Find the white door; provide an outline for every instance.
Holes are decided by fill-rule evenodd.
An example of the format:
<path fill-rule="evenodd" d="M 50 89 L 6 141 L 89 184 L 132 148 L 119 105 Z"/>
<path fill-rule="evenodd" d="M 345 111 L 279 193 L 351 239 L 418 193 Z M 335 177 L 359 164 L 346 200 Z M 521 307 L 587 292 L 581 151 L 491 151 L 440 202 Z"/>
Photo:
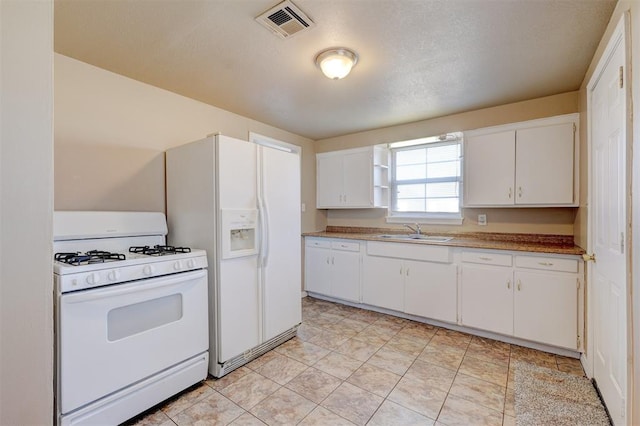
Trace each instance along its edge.
<path fill-rule="evenodd" d="M 578 296 L 577 278 L 576 274 L 525 271 L 516 271 L 515 276 L 514 313 L 514 336 L 529 340 L 577 350 Z"/>
<path fill-rule="evenodd" d="M 300 164 L 299 153 L 259 146 L 261 161 L 260 190 L 263 207 L 263 236 L 264 240 L 262 256 L 261 287 L 263 295 L 263 341 L 268 340 L 295 326 L 301 322 L 301 261 Z"/>
<path fill-rule="evenodd" d="M 334 154 L 318 154 L 316 163 L 317 171 L 317 207 L 322 208 L 342 206 L 343 200 L 343 156 Z"/>
<path fill-rule="evenodd" d="M 351 252 L 347 251 L 333 250 L 331 258 L 332 267 L 331 282 L 331 295 L 340 299 L 356 302 L 359 302 L 360 266 L 360 256 L 359 252 Z"/>
<path fill-rule="evenodd" d="M 331 295 L 331 250 L 328 248 L 313 247 L 308 244 L 305 248 L 305 283 L 307 291 L 313 292 L 325 295 Z"/>
<path fill-rule="evenodd" d="M 625 403 L 627 392 L 627 309 L 626 216 L 626 87 L 620 87 L 620 69 L 625 66 L 625 54 L 624 31 L 620 31 L 617 40 L 619 44 L 607 55 L 603 55 L 602 61 L 608 61 L 590 92 L 591 122 L 591 201 L 589 210 L 591 227 L 591 247 L 597 261 L 591 264 L 591 283 L 593 342 L 593 374 L 614 423 L 620 425 L 625 423 Z"/>
<path fill-rule="evenodd" d="M 372 189 L 373 177 L 373 165 L 372 154 L 370 150 L 346 154 L 343 159 L 344 177 L 344 202 L 346 206 L 353 207 L 370 207 L 373 203 L 372 197 L 373 193 Z"/>
<path fill-rule="evenodd" d="M 402 260 L 382 257 L 365 256 L 363 260 L 363 278 L 362 282 L 363 294 L 363 302 L 370 305 L 401 311 L 404 309 L 404 268 Z"/>
<path fill-rule="evenodd" d="M 507 131 L 487 135 L 469 136 L 464 143 L 465 156 L 464 161 L 465 173 L 464 177 L 465 193 L 464 201 L 466 205 L 514 205 L 515 151 L 515 131 Z"/>
<path fill-rule="evenodd" d="M 574 123 L 564 123 L 562 124 L 518 130 L 516 136 L 516 151 L 515 200 L 516 204 L 571 204 L 574 200 L 574 171 L 573 167 L 574 159 Z M 544 170 L 541 174 L 541 165 Z"/>
<path fill-rule="evenodd" d="M 477 266 L 463 265 L 462 270 L 462 286 L 461 321 L 463 325 L 508 335 L 513 335 L 513 275 L 512 268 L 487 266 Z"/>
<path fill-rule="evenodd" d="M 404 312 L 434 319 L 455 323 L 457 319 L 457 265 L 414 261 L 405 261 L 405 291 Z"/>

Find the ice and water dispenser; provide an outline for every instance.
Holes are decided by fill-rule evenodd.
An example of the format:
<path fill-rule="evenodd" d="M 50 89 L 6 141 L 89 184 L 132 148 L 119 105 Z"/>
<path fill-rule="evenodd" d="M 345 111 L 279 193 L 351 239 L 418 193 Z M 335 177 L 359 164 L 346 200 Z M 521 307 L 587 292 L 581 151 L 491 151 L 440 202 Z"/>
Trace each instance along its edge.
<path fill-rule="evenodd" d="M 258 231 L 257 227 L 258 219 L 258 210 L 250 209 L 223 209 L 221 212 L 222 219 L 221 223 L 222 227 L 221 233 L 222 243 L 222 258 L 226 259 L 254 255 L 258 253 Z"/>

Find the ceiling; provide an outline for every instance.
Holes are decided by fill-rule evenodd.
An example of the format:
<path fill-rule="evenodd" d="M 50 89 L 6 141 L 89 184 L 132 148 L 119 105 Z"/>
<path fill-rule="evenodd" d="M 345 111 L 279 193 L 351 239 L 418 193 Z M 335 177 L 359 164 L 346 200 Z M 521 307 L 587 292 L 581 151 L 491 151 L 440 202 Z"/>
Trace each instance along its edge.
<path fill-rule="evenodd" d="M 314 27 L 282 40 L 253 20 L 280 0 L 54 0 L 55 52 L 307 137 L 314 140 L 571 91 L 578 90 L 617 1 L 610 0 L 293 0 L 315 23 Z M 319 51 L 332 46 L 344 46 L 356 50 L 361 58 L 351 74 L 343 80 L 329 80 L 315 67 L 314 58 Z"/>

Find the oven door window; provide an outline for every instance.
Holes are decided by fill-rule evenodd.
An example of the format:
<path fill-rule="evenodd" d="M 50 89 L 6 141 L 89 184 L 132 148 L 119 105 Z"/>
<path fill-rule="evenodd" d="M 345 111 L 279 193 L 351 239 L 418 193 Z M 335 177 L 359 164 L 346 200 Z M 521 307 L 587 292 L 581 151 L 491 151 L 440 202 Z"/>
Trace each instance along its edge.
<path fill-rule="evenodd" d="M 180 293 L 166 296 L 113 309 L 107 315 L 107 337 L 108 341 L 112 342 L 140 333 L 147 331 L 178 320 L 182 317 L 183 309 L 183 299 Z"/>

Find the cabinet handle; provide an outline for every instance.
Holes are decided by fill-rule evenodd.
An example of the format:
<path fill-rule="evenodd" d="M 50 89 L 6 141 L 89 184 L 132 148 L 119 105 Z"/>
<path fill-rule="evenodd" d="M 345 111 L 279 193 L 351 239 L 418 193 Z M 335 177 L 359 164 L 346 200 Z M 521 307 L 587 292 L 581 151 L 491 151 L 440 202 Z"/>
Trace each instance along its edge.
<path fill-rule="evenodd" d="M 537 264 L 544 266 L 553 266 L 553 263 L 551 262 L 540 262 Z"/>
<path fill-rule="evenodd" d="M 334 260 L 335 260 L 333 256 L 331 259 L 331 264 L 334 265 Z"/>
<path fill-rule="evenodd" d="M 406 276 L 409 276 L 409 272 L 410 270 L 408 267 L 406 271 Z"/>
<path fill-rule="evenodd" d="M 326 263 L 329 264 L 330 264 L 330 259 L 328 256 L 326 259 Z"/>
<path fill-rule="evenodd" d="M 480 256 L 479 259 L 482 260 L 486 261 L 490 261 L 493 259 L 489 257 Z"/>
<path fill-rule="evenodd" d="M 403 273 L 403 268 L 401 267 L 399 271 L 400 275 L 404 274 Z"/>
<path fill-rule="evenodd" d="M 522 196 L 522 187 L 518 187 L 518 197 L 521 198 Z"/>
<path fill-rule="evenodd" d="M 517 290 L 520 291 L 521 291 L 521 280 L 518 280 L 517 283 Z"/>
<path fill-rule="evenodd" d="M 510 279 L 507 283 L 507 289 L 511 289 L 511 284 Z"/>
<path fill-rule="evenodd" d="M 344 197 L 344 201 L 346 204 L 347 200 L 347 196 L 345 193 Z"/>
<path fill-rule="evenodd" d="M 341 244 L 342 249 L 343 248 L 347 248 L 348 246 L 344 244 Z"/>
<path fill-rule="evenodd" d="M 508 196 L 510 200 L 512 197 L 512 189 L 513 188 L 509 187 L 509 191 Z"/>

